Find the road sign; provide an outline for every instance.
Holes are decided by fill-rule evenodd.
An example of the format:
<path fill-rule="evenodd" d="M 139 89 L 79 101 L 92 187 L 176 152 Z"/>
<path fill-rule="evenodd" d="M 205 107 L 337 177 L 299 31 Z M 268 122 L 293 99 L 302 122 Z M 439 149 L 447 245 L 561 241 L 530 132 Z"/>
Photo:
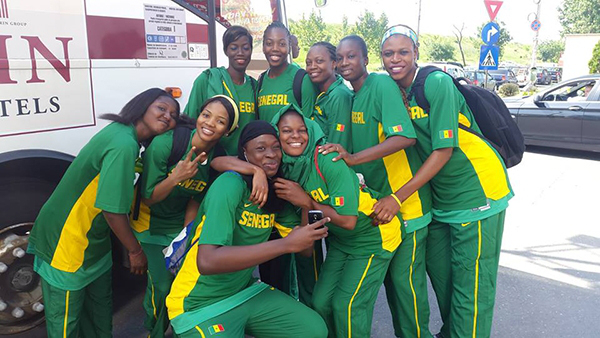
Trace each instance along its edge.
<path fill-rule="evenodd" d="M 481 37 L 483 41 L 486 45 L 496 44 L 498 42 L 500 35 L 500 29 L 499 25 L 493 22 L 490 22 L 484 26 L 481 33 Z"/>
<path fill-rule="evenodd" d="M 538 19 L 534 20 L 531 24 L 531 29 L 534 31 L 538 31 L 541 27 L 541 23 Z"/>
<path fill-rule="evenodd" d="M 497 15 L 499 10 L 503 3 L 503 1 L 485 0 L 484 1 L 484 2 L 490 18 L 490 21 L 494 21 L 496 16 Z"/>
<path fill-rule="evenodd" d="M 497 70 L 498 68 L 499 51 L 499 47 L 494 45 L 482 45 L 480 51 L 479 70 Z"/>

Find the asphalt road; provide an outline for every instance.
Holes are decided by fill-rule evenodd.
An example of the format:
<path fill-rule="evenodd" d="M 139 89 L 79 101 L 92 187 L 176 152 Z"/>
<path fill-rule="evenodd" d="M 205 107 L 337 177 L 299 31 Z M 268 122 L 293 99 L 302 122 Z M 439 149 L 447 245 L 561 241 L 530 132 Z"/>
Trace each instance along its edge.
<path fill-rule="evenodd" d="M 510 179 L 516 195 L 511 202 L 507 212 L 498 279 L 498 287 L 492 337 L 600 337 L 600 221 L 597 216 L 600 209 L 598 194 L 600 190 L 600 155 L 568 151 L 556 151 L 530 147 L 521 164 L 509 170 Z M 141 303 L 144 279 L 129 277 L 115 285 L 114 337 L 147 337 L 142 325 L 143 315 Z M 373 320 L 372 337 L 383 338 L 394 337 L 390 315 L 382 288 L 377 302 Z M 430 288 L 431 319 L 430 328 L 433 333 L 438 332 L 441 322 Z M 41 327 L 18 337 L 45 337 L 45 331 Z"/>

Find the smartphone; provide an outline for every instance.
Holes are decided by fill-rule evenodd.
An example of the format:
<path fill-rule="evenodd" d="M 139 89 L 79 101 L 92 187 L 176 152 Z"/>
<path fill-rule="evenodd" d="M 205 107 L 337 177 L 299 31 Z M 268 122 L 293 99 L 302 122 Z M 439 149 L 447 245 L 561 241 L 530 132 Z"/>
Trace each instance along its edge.
<path fill-rule="evenodd" d="M 318 210 L 309 210 L 308 213 L 308 223 L 311 224 L 323 219 L 324 216 L 322 211 Z M 318 228 L 322 228 L 324 226 L 322 226 Z"/>

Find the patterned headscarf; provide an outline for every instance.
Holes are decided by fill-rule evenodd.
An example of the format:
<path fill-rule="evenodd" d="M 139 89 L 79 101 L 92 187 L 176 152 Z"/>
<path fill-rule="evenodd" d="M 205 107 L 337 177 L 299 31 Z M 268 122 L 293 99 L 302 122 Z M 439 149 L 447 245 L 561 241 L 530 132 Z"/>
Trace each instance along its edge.
<path fill-rule="evenodd" d="M 392 36 L 398 34 L 405 36 L 409 38 L 413 41 L 413 44 L 417 47 L 419 47 L 417 34 L 409 27 L 404 25 L 397 25 L 390 27 L 384 34 L 381 43 L 380 47 L 381 49 L 383 45 L 386 40 Z"/>

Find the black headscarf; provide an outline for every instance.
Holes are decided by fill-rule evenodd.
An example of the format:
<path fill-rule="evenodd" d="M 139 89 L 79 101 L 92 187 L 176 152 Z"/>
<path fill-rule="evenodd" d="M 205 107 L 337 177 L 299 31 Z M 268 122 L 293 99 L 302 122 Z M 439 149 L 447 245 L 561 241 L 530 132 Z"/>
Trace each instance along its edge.
<path fill-rule="evenodd" d="M 275 129 L 270 123 L 260 120 L 256 120 L 250 122 L 242 129 L 238 143 L 238 157 L 240 160 L 248 162 L 244 151 L 244 147 L 246 143 L 262 135 L 272 135 L 278 139 L 277 131 Z M 282 176 L 281 171 L 281 162 L 277 173 L 272 178 L 268 178 L 269 187 L 267 201 L 263 207 L 264 210 L 270 213 L 276 213 L 282 210 L 285 203 L 285 201 L 276 196 L 273 184 L 273 179 Z M 253 176 L 249 175 L 242 175 L 243 178 L 250 190 L 252 190 L 252 182 Z"/>

